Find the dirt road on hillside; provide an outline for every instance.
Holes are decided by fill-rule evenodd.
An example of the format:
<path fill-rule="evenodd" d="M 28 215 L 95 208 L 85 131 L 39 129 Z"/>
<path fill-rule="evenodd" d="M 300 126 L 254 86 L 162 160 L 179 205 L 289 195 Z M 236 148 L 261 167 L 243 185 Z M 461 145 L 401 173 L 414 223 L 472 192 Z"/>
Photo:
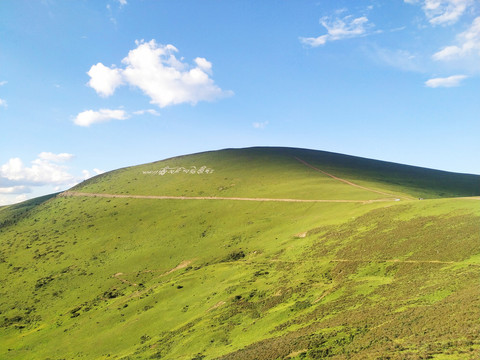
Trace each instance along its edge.
<path fill-rule="evenodd" d="M 296 160 L 307 166 L 336 180 L 344 183 L 351 186 L 362 189 L 363 190 L 389 196 L 394 196 L 398 198 L 401 198 L 409 200 L 414 200 L 416 199 L 406 196 L 393 194 L 380 191 L 359 185 L 344 179 L 340 178 L 322 170 L 316 167 L 297 157 L 295 157 Z"/>
<path fill-rule="evenodd" d="M 377 202 L 389 202 L 398 201 L 397 198 L 390 198 L 370 200 L 342 200 L 302 199 L 288 199 L 266 198 L 253 198 L 231 197 L 213 197 L 205 196 L 199 197 L 177 196 L 166 196 L 144 195 L 104 194 L 106 193 L 91 193 L 71 191 L 67 191 L 58 195 L 62 197 L 89 197 L 112 198 L 141 199 L 173 200 L 222 200 L 245 201 L 268 202 L 280 202 L 313 203 L 358 203 L 365 204 Z"/>

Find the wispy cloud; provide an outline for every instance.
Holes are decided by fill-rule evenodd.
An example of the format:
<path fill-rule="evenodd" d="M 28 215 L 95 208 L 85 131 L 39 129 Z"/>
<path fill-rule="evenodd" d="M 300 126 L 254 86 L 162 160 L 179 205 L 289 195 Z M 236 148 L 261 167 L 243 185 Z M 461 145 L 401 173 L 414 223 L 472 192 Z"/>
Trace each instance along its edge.
<path fill-rule="evenodd" d="M 429 22 L 433 25 L 450 25 L 457 22 L 462 15 L 474 4 L 474 0 L 403 0 L 407 3 L 412 4 L 421 4 L 424 12 Z"/>
<path fill-rule="evenodd" d="M 425 84 L 428 87 L 434 88 L 443 87 L 455 87 L 460 86 L 461 81 L 467 78 L 467 76 L 465 75 L 453 75 L 455 76 L 451 76 L 442 78 L 433 78 L 426 81 Z"/>
<path fill-rule="evenodd" d="M 153 109 L 144 109 L 142 110 L 134 111 L 133 114 L 136 115 L 140 115 L 149 114 L 155 116 L 160 116 L 160 114 L 157 110 Z"/>
<path fill-rule="evenodd" d="M 128 116 L 124 110 L 99 109 L 99 111 L 89 110 L 84 111 L 80 113 L 75 117 L 74 122 L 76 125 L 81 126 L 88 127 L 93 124 L 98 123 L 107 122 L 113 120 L 124 120 L 128 118 Z"/>
<path fill-rule="evenodd" d="M 153 109 L 145 109 L 134 111 L 130 113 L 124 110 L 120 109 L 113 110 L 109 109 L 101 109 L 97 111 L 93 110 L 87 110 L 80 113 L 76 116 L 73 120 L 76 125 L 81 126 L 88 127 L 93 124 L 105 122 L 108 122 L 112 120 L 124 120 L 129 118 L 134 115 L 143 115 L 148 114 L 154 116 L 160 116 L 160 114 L 157 110 Z"/>
<path fill-rule="evenodd" d="M 465 32 L 461 33 L 457 36 L 457 45 L 447 46 L 433 55 L 433 60 L 451 60 L 455 59 L 462 58 L 472 55 L 480 55 L 480 17 L 476 17 L 471 26 Z"/>
<path fill-rule="evenodd" d="M 259 129 L 263 129 L 270 123 L 267 121 L 263 121 L 265 122 L 255 122 L 252 124 L 254 128 Z"/>
<path fill-rule="evenodd" d="M 110 21 L 115 25 L 117 25 L 116 15 L 118 15 L 119 11 L 121 11 L 126 4 L 127 6 L 127 0 L 114 0 L 111 4 L 107 4 L 106 7 Z"/>
<path fill-rule="evenodd" d="M 404 71 L 422 72 L 423 70 L 422 62 L 418 54 L 414 54 L 406 50 L 382 48 L 383 47 L 374 46 L 371 48 L 366 50 L 369 55 L 376 61 L 382 64 Z"/>
<path fill-rule="evenodd" d="M 232 95 L 232 91 L 224 91 L 215 84 L 211 77 L 212 73 L 212 64 L 204 58 L 197 57 L 192 65 L 183 62 L 183 58 L 178 59 L 175 55 L 179 50 L 172 45 L 165 45 L 157 44 L 154 39 L 148 42 L 136 41 L 137 47 L 129 52 L 128 56 L 123 59 L 124 68 L 108 67 L 100 63 L 92 66 L 88 73 L 91 79 L 88 83 L 100 96 L 111 96 L 120 85 L 127 84 L 140 89 L 151 99 L 151 103 L 155 104 L 162 108 L 167 106 L 184 103 L 195 104 L 200 101 L 212 101 L 219 98 Z"/>
<path fill-rule="evenodd" d="M 300 37 L 300 41 L 304 44 L 313 47 L 317 47 L 323 45 L 329 41 L 333 41 L 357 37 L 364 36 L 366 35 L 369 28 L 374 26 L 368 22 L 368 18 L 364 16 L 354 18 L 351 14 L 341 18 L 336 17 L 334 18 L 328 16 L 320 18 L 320 24 L 327 30 L 327 34 L 321 35 L 317 37 Z"/>
<path fill-rule="evenodd" d="M 7 103 L 5 99 L 0 98 L 0 107 L 5 107 L 5 108 L 7 107 Z M 4 80 L 2 81 L 0 81 L 0 86 L 3 86 L 7 84 L 9 82 Z"/>
<path fill-rule="evenodd" d="M 22 194 L 31 192 L 31 190 L 29 187 L 25 186 L 13 186 L 9 187 L 0 187 L 0 194 Z"/>

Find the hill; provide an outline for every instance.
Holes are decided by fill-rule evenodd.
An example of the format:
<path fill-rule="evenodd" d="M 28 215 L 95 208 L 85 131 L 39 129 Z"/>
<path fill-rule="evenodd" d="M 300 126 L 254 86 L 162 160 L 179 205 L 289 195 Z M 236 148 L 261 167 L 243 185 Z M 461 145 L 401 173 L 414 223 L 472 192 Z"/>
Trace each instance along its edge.
<path fill-rule="evenodd" d="M 450 173 L 318 151 L 286 148 L 252 148 L 223 150 L 178 157 L 110 172 L 88 180 L 65 193 L 0 208 L 0 358 L 5 359 L 366 359 L 477 359 L 480 347 L 480 291 L 477 284 L 480 274 L 480 176 Z"/>

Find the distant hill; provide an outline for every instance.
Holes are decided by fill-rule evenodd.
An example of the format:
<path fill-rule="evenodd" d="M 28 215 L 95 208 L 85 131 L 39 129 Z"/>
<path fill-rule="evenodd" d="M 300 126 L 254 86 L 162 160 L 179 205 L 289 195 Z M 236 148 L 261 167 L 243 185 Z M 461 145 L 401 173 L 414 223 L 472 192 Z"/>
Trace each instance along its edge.
<path fill-rule="evenodd" d="M 66 192 L 0 208 L 0 359 L 431 359 L 479 359 L 480 347 L 480 176 L 451 173 L 313 150 L 261 147 L 244 149 L 229 149 L 177 157 L 109 172 L 83 182 Z"/>

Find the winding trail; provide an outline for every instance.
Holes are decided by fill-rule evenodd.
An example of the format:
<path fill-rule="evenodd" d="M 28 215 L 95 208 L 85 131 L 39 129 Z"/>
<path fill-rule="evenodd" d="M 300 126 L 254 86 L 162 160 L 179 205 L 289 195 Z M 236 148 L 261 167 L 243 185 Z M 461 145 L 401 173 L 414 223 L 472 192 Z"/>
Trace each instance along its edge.
<path fill-rule="evenodd" d="M 62 197 L 89 197 L 112 198 L 143 199 L 172 200 L 223 200 L 244 201 L 267 202 L 280 202 L 313 203 L 358 203 L 365 204 L 377 202 L 389 202 L 398 201 L 397 198 L 391 198 L 368 200 L 339 200 L 333 199 L 329 200 L 321 199 L 293 199 L 271 198 L 254 198 L 232 197 L 223 197 L 205 196 L 199 197 L 177 196 L 166 196 L 144 195 L 129 195 L 117 194 L 95 193 L 91 193 L 71 191 L 66 191 L 58 195 Z"/>

